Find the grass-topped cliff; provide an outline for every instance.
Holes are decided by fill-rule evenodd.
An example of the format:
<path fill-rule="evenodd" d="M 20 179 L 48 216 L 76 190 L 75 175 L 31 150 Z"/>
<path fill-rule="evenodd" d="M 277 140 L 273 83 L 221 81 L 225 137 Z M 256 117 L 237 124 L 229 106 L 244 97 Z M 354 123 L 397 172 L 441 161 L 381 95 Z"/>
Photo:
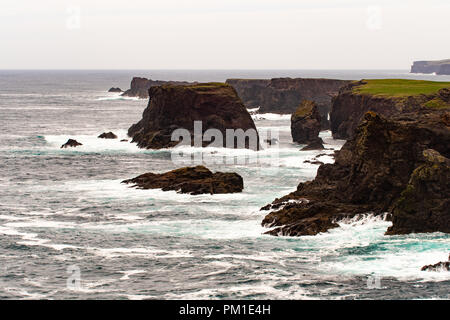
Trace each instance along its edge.
<path fill-rule="evenodd" d="M 371 79 L 367 80 L 356 81 L 341 89 L 338 96 L 334 99 L 330 115 L 331 130 L 334 137 L 340 139 L 347 139 L 352 136 L 363 115 L 368 111 L 374 111 L 381 115 L 389 117 L 400 114 L 412 112 L 426 112 L 438 109 L 450 109 L 450 82 L 440 82 L 417 80 L 395 79 Z"/>
<path fill-rule="evenodd" d="M 450 88 L 450 82 L 440 82 L 419 80 L 397 79 L 373 79 L 369 80 L 362 80 L 361 84 L 353 87 L 353 92 L 363 94 L 367 94 L 386 97 L 403 97 L 421 95 L 421 94 L 428 95 L 436 94 L 440 90 L 446 88 Z"/>

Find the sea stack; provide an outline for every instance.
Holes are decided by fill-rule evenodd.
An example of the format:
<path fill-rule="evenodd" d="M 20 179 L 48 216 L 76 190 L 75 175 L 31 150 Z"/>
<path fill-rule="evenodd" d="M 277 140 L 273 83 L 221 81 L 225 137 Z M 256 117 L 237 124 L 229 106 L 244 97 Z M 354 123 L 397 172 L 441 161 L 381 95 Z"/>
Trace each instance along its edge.
<path fill-rule="evenodd" d="M 317 105 L 313 101 L 307 100 L 303 100 L 300 104 L 296 111 L 292 114 L 291 119 L 291 134 L 294 142 L 301 144 L 314 145 L 319 146 L 323 143 L 321 138 L 319 138 L 319 133 L 321 129 L 321 117 L 318 111 Z"/>
<path fill-rule="evenodd" d="M 172 141 L 172 133 L 177 129 L 185 129 L 192 137 L 190 145 L 194 145 L 195 126 L 200 123 L 199 134 L 203 134 L 210 128 L 222 135 L 221 139 L 214 140 L 215 146 L 235 148 L 246 147 L 254 149 L 259 149 L 259 137 L 252 119 L 233 87 L 223 83 L 204 83 L 192 85 L 167 85 L 152 87 L 149 90 L 150 99 L 147 107 L 144 111 L 142 119 L 128 129 L 128 134 L 140 148 L 155 149 L 175 147 L 180 141 Z M 248 135 L 243 146 L 234 140 L 227 143 L 226 138 L 227 130 L 238 130 Z M 212 142 L 204 139 L 200 142 L 204 147 Z"/>

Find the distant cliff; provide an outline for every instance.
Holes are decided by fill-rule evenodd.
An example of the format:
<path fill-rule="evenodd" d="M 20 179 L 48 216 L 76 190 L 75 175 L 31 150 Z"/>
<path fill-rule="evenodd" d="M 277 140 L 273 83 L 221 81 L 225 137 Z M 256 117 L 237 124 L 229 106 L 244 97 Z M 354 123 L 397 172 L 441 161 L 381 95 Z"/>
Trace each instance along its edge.
<path fill-rule="evenodd" d="M 273 113 L 292 114 L 303 100 L 310 100 L 316 103 L 322 118 L 323 129 L 329 129 L 328 114 L 331 108 L 331 101 L 333 96 L 336 96 L 340 88 L 350 83 L 350 81 L 329 79 L 284 78 L 275 78 L 273 79 L 229 79 L 225 82 L 236 88 L 235 89 L 247 108 L 253 108 L 260 107 L 259 111 L 263 113 L 269 112 Z"/>
<path fill-rule="evenodd" d="M 428 74 L 435 73 L 439 75 L 450 75 L 450 59 L 445 59 L 447 60 L 431 61 L 415 61 L 411 67 L 411 73 L 424 73 Z"/>
<path fill-rule="evenodd" d="M 138 97 L 142 99 L 145 99 L 149 97 L 148 92 L 149 88 L 154 86 L 158 86 L 168 84 L 179 85 L 183 85 L 194 84 L 189 82 L 181 81 L 173 81 L 153 80 L 145 78 L 139 77 L 133 77 L 130 85 L 130 89 L 126 90 L 122 95 L 123 96 L 134 97 Z"/>

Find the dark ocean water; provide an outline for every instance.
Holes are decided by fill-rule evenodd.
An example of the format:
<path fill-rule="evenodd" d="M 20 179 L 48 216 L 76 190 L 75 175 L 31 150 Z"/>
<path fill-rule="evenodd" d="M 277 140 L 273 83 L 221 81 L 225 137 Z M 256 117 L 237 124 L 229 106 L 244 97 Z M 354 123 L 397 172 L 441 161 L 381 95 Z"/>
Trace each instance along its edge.
<path fill-rule="evenodd" d="M 284 76 L 297 77 L 321 77 L 341 79 L 380 78 L 411 78 L 450 81 L 449 76 L 411 75 L 404 71 L 276 71 L 169 71 L 0 71 L 0 285 L 0 298 L 41 299 L 101 299 L 186 299 L 230 298 L 247 299 L 416 299 L 449 298 L 450 273 L 421 272 L 419 267 L 447 259 L 450 246 L 450 236 L 442 233 L 383 236 L 390 223 L 371 216 L 339 223 L 341 227 L 313 237 L 273 237 L 264 235 L 260 223 L 264 215 L 260 207 L 295 189 L 299 182 L 315 178 L 317 166 L 302 162 L 313 158 L 318 152 L 299 152 L 300 147 L 291 142 L 289 116 L 266 114 L 254 118 L 260 132 L 270 129 L 279 131 L 280 148 L 259 152 L 256 163 L 239 162 L 249 154 L 245 151 L 216 150 L 215 157 L 239 164 L 207 164 L 212 170 L 235 171 L 244 177 L 245 188 L 242 194 L 192 196 L 157 190 L 135 190 L 119 182 L 148 171 L 163 172 L 180 166 L 172 161 L 170 150 L 142 150 L 130 143 L 120 142 L 129 126 L 139 120 L 148 101 L 124 98 L 105 92 L 112 86 L 127 89 L 132 76 L 141 76 L 164 80 L 219 81 L 234 77 L 265 78 Z M 329 132 L 322 132 L 328 148 L 339 149 L 345 141 L 333 140 Z M 84 143 L 75 149 L 59 149 L 69 137 Z M 104 131 L 114 131 L 120 139 L 112 141 L 96 138 Z M 322 156 L 321 161 L 332 162 L 332 157 Z M 206 152 L 192 149 L 191 153 Z"/>

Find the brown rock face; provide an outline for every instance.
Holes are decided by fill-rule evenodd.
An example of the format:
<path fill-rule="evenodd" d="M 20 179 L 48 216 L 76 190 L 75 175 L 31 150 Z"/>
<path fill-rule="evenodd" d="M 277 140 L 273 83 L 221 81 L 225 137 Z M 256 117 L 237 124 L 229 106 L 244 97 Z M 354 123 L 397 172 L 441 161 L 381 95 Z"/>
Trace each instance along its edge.
<path fill-rule="evenodd" d="M 208 83 L 184 86 L 167 85 L 149 88 L 150 99 L 148 106 L 144 111 L 142 120 L 130 127 L 128 133 L 140 148 L 150 148 L 157 149 L 176 146 L 179 142 L 171 140 L 173 131 L 180 128 L 187 129 L 194 137 L 194 121 L 202 121 L 202 133 L 209 129 L 216 129 L 223 135 L 223 139 L 226 143 L 226 129 L 240 130 L 251 134 L 255 141 L 249 138 L 245 140 L 245 145 L 241 145 L 236 139 L 225 147 L 252 147 L 256 144 L 256 150 L 259 146 L 259 137 L 254 122 L 234 90 L 231 86 L 221 83 Z M 203 145 L 207 145 L 211 143 L 204 140 Z M 220 141 L 215 141 L 224 146 Z M 192 146 L 194 138 L 191 142 Z"/>
<path fill-rule="evenodd" d="M 133 77 L 130 85 L 130 89 L 126 90 L 122 95 L 123 96 L 134 97 L 138 97 L 142 99 L 145 99 L 149 97 L 148 92 L 149 94 L 149 88 L 154 86 L 158 86 L 167 84 L 180 85 L 185 85 L 194 84 L 189 82 L 181 81 L 171 81 L 153 80 L 145 78 L 137 77 Z"/>
<path fill-rule="evenodd" d="M 213 173 L 204 166 L 197 166 L 195 167 L 187 167 L 178 169 L 161 174 L 147 173 L 132 179 L 125 180 L 121 183 L 133 184 L 137 187 L 143 189 L 153 189 L 160 188 L 164 191 L 174 190 L 183 193 L 188 193 L 193 195 L 209 193 L 211 194 L 234 193 L 243 191 L 243 180 L 241 176 L 236 173 L 225 173 L 219 172 Z"/>
<path fill-rule="evenodd" d="M 320 120 L 321 122 L 321 117 L 318 111 L 317 105 L 313 101 L 307 100 L 303 100 L 291 117 L 291 134 L 294 142 L 302 144 L 309 144 L 319 142 L 322 140 L 318 137 L 321 127 Z"/>
<path fill-rule="evenodd" d="M 341 89 L 338 95 L 333 100 L 330 115 L 330 123 L 332 134 L 335 139 L 350 139 L 365 113 L 369 111 L 375 112 L 386 117 L 419 111 L 423 108 L 424 104 L 432 100 L 437 98 L 450 104 L 449 89 L 441 89 L 437 95 L 422 95 L 403 97 L 387 97 L 364 94 L 355 94 L 353 88 L 365 83 L 363 80 L 349 84 Z"/>
<path fill-rule="evenodd" d="M 243 101 L 247 108 L 253 108 L 260 107 L 260 112 L 264 113 L 268 112 L 286 114 L 293 114 L 301 101 L 306 100 L 314 101 L 318 106 L 318 110 L 321 116 L 322 130 L 329 129 L 328 113 L 331 111 L 331 103 L 332 97 L 337 95 L 340 88 L 351 82 L 345 80 L 323 79 L 289 78 L 276 78 L 272 79 L 228 79 L 226 82 L 235 88 L 239 96 Z"/>
<path fill-rule="evenodd" d="M 448 113 L 445 109 L 422 111 L 386 119 L 373 112 L 366 113 L 361 124 L 357 128 L 354 135 L 337 154 L 335 163 L 320 165 L 315 180 L 299 184 L 296 191 L 280 199 L 276 199 L 271 206 L 267 206 L 263 209 L 278 209 L 265 216 L 262 225 L 276 228 L 267 233 L 274 235 L 286 235 L 295 236 L 316 234 L 337 226 L 336 221 L 345 217 L 351 217 L 357 214 L 371 212 L 375 214 L 391 212 L 393 216 L 393 225 L 388 234 L 438 231 L 449 232 L 450 220 L 448 201 L 445 196 L 449 194 L 448 169 L 442 162 L 437 169 L 425 155 L 434 154 L 436 159 L 448 158 L 450 154 L 450 129 L 446 121 Z M 410 185 L 414 188 L 410 194 L 403 191 L 411 189 Z M 425 152 L 428 148 L 435 150 Z M 418 204 L 423 199 L 424 203 Z"/>
<path fill-rule="evenodd" d="M 60 147 L 62 148 L 75 147 L 83 145 L 77 141 L 73 139 L 68 139 L 68 141 Z"/>

